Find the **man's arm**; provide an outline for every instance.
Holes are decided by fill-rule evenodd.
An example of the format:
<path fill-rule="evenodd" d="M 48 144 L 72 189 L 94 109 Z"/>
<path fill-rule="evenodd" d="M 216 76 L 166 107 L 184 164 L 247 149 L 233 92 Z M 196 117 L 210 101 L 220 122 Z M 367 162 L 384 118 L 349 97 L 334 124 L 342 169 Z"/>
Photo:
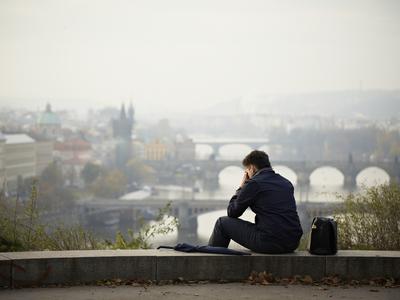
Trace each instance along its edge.
<path fill-rule="evenodd" d="M 259 190 L 257 182 L 253 180 L 249 180 L 242 186 L 244 187 L 239 187 L 236 191 L 235 195 L 233 195 L 229 203 L 227 210 L 227 215 L 230 217 L 237 218 L 241 216 L 244 212 L 254 201 L 255 197 Z"/>

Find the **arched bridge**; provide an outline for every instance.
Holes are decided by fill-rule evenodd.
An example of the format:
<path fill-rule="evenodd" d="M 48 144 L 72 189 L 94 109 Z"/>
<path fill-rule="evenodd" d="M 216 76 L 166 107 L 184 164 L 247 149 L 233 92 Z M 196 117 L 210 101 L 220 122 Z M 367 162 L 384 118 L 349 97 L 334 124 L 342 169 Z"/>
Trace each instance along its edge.
<path fill-rule="evenodd" d="M 220 148 L 224 146 L 231 145 L 238 145 L 238 144 L 247 146 L 252 149 L 259 149 L 264 146 L 270 145 L 270 140 L 263 138 L 229 138 L 223 139 L 225 138 L 216 139 L 200 138 L 196 138 L 192 141 L 197 145 L 205 145 L 210 146 L 213 150 L 212 154 L 215 158 L 219 156 Z"/>
<path fill-rule="evenodd" d="M 113 218 L 127 214 L 134 218 L 141 214 L 144 210 L 151 209 L 155 210 L 165 208 L 167 203 L 171 202 L 171 214 L 179 219 L 180 225 L 180 230 L 187 231 L 196 232 L 197 228 L 197 216 L 209 212 L 226 209 L 230 199 L 210 200 L 194 200 L 190 199 L 174 200 L 160 200 L 156 199 L 134 200 L 129 201 L 114 199 L 95 199 L 82 205 L 83 214 L 86 218 L 106 220 L 112 214 Z M 335 210 L 340 209 L 341 202 L 302 202 L 297 204 L 298 213 L 304 227 L 309 225 L 313 216 L 322 215 L 328 215 L 333 214 Z"/>
<path fill-rule="evenodd" d="M 356 185 L 356 177 L 360 172 L 369 167 L 376 167 L 385 171 L 389 176 L 391 182 L 400 183 L 400 163 L 397 158 L 392 161 L 378 161 L 374 162 L 362 161 L 354 161 L 350 155 L 348 161 L 291 161 L 287 160 L 283 161 L 271 161 L 272 166 L 284 166 L 292 170 L 297 175 L 297 186 L 308 186 L 310 182 L 310 176 L 314 170 L 323 167 L 333 167 L 343 174 L 344 178 L 344 185 L 346 188 L 353 189 Z M 242 167 L 241 160 L 225 160 L 211 159 L 209 160 L 196 160 L 181 162 L 183 161 L 169 161 L 168 164 L 177 168 L 184 163 L 197 167 L 202 171 L 202 176 L 204 181 L 212 186 L 218 186 L 219 176 L 220 172 L 227 167 L 232 166 Z M 147 163 L 155 167 L 159 164 L 159 162 L 153 161 L 147 161 Z"/>

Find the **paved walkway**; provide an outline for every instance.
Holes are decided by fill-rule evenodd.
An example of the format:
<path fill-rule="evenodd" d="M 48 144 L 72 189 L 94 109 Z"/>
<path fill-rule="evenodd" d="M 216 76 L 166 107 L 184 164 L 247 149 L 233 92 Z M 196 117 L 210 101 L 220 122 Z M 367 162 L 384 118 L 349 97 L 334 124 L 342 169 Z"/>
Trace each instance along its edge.
<path fill-rule="evenodd" d="M 0 290 L 0 299 L 5 299 L 9 300 L 20 299 L 40 300 L 59 299 L 87 300 L 90 299 L 100 300 L 105 299 L 109 300 L 117 299 L 121 300 L 132 299 L 178 300 L 183 299 L 223 299 L 277 299 L 281 300 L 290 299 L 300 300 L 317 299 L 353 299 L 358 300 L 379 299 L 396 300 L 400 299 L 400 288 L 389 288 L 370 286 L 344 287 L 293 285 L 284 286 L 274 285 L 267 285 L 267 286 L 238 283 L 216 284 L 208 283 L 205 284 L 153 285 L 147 287 L 139 286 L 118 286 L 113 288 L 102 286 L 85 286 L 63 287 L 39 288 L 31 288 L 8 290 Z"/>

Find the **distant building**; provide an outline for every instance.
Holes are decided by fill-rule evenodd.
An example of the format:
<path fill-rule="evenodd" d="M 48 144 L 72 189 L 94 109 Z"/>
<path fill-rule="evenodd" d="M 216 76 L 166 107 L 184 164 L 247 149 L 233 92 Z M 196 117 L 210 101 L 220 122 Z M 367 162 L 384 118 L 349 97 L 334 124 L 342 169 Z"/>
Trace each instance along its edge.
<path fill-rule="evenodd" d="M 18 181 L 36 176 L 37 174 L 37 167 L 36 162 L 37 156 L 37 152 L 35 140 L 25 134 L 4 134 L 1 138 L 0 155 L 3 155 L 0 159 L 2 167 L 2 181 L 6 181 L 8 191 L 13 191 L 17 189 Z"/>
<path fill-rule="evenodd" d="M 132 133 L 134 122 L 134 109 L 131 103 L 129 108 L 128 113 L 126 113 L 124 104 L 122 104 L 119 118 L 112 120 L 113 133 L 113 137 L 115 141 L 115 163 L 118 168 L 124 169 L 128 162 L 132 156 Z"/>
<path fill-rule="evenodd" d="M 75 155 L 70 159 L 64 161 L 62 165 L 63 173 L 66 177 L 66 185 L 80 187 L 84 187 L 84 181 L 82 177 L 81 178 L 81 173 L 84 167 L 87 163 L 88 161 L 79 157 L 79 156 Z"/>
<path fill-rule="evenodd" d="M 58 115 L 52 111 L 51 106 L 48 102 L 45 111 L 40 114 L 37 120 L 36 129 L 37 133 L 42 135 L 48 138 L 55 139 L 61 135 L 61 123 L 60 119 Z"/>
<path fill-rule="evenodd" d="M 178 160 L 186 161 L 190 161 L 195 159 L 195 144 L 192 139 L 183 136 L 179 134 L 176 136 L 175 143 L 175 159 Z"/>
<path fill-rule="evenodd" d="M 83 138 L 79 137 L 75 137 L 62 142 L 56 142 L 54 148 L 54 154 L 57 159 L 63 162 L 76 157 L 89 161 L 92 157 L 92 148 L 91 144 Z"/>
<path fill-rule="evenodd" d="M 157 161 L 164 160 L 167 158 L 168 148 L 167 144 L 163 143 L 161 140 L 157 139 L 145 145 L 145 159 L 148 160 L 153 160 Z"/>
<path fill-rule="evenodd" d="M 36 173 L 38 176 L 42 174 L 43 170 L 52 162 L 53 162 L 53 158 L 54 142 L 50 140 L 42 139 L 36 139 Z"/>
<path fill-rule="evenodd" d="M 36 148 L 36 175 L 40 176 L 45 168 L 51 163 L 53 162 L 53 160 L 54 140 L 53 140 L 35 132 L 29 132 L 28 134 L 31 138 L 35 140 Z"/>
<path fill-rule="evenodd" d="M 141 141 L 137 140 L 133 140 L 135 141 L 132 141 L 132 157 L 140 159 L 146 159 L 146 148 L 145 144 Z"/>
<path fill-rule="evenodd" d="M 83 186 L 83 181 L 81 177 L 81 172 L 85 165 L 89 162 L 93 160 L 93 153 L 91 143 L 80 137 L 75 137 L 70 139 L 63 142 L 56 142 L 54 148 L 54 154 L 57 160 L 61 162 L 63 173 L 66 176 L 67 180 L 66 184 L 73 186 Z"/>
<path fill-rule="evenodd" d="M 132 105 L 131 103 L 129 108 L 128 113 L 126 113 L 124 104 L 122 104 L 119 118 L 117 119 L 112 120 L 113 133 L 113 137 L 116 138 L 121 138 L 125 140 L 130 140 L 131 138 L 134 122 L 134 110 Z"/>

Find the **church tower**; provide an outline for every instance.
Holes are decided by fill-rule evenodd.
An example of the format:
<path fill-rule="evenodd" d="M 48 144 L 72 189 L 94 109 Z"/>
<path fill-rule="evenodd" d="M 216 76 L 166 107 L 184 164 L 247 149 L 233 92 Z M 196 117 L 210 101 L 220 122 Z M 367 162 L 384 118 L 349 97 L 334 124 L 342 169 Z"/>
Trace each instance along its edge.
<path fill-rule="evenodd" d="M 113 122 L 113 134 L 114 138 L 121 138 L 125 140 L 131 140 L 132 131 L 133 127 L 133 121 L 134 120 L 127 116 L 124 103 L 123 105 L 122 103 L 121 107 L 119 119 L 114 119 Z M 133 106 L 132 108 L 132 113 L 133 111 Z M 133 118 L 133 114 L 132 117 Z"/>
<path fill-rule="evenodd" d="M 112 121 L 113 131 L 113 136 L 116 142 L 115 151 L 115 161 L 117 167 L 123 170 L 130 159 L 132 154 L 131 147 L 132 142 L 131 140 L 133 125 L 133 110 L 132 103 L 129 108 L 128 117 L 126 112 L 124 103 L 122 103 L 119 118 Z"/>
<path fill-rule="evenodd" d="M 56 139 L 61 133 L 61 121 L 58 115 L 52 111 L 51 104 L 47 102 L 45 110 L 39 116 L 37 120 L 36 128 L 38 133 L 49 139 Z"/>

